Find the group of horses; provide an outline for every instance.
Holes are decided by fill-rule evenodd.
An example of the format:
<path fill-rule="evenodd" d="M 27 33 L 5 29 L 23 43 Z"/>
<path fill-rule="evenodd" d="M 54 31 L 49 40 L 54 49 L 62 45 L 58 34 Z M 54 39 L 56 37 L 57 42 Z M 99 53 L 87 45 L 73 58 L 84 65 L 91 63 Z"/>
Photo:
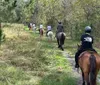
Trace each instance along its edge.
<path fill-rule="evenodd" d="M 83 82 L 82 85 L 97 85 L 96 79 L 97 81 L 97 75 L 99 71 L 100 67 L 100 55 L 97 53 L 93 51 L 88 50 L 83 52 L 82 52 L 79 57 L 78 61 L 80 69 L 81 69 Z M 56 34 L 57 44 L 58 42 L 58 48 L 61 48 L 59 49 L 64 50 L 63 45 L 64 45 L 65 37 L 66 36 L 64 32 L 60 32 Z M 47 37 L 52 37 L 53 36 L 53 32 L 51 31 L 50 30 L 47 34 Z M 40 34 L 43 35 L 43 31 L 40 31 Z M 80 48 L 80 46 L 77 47 Z"/>

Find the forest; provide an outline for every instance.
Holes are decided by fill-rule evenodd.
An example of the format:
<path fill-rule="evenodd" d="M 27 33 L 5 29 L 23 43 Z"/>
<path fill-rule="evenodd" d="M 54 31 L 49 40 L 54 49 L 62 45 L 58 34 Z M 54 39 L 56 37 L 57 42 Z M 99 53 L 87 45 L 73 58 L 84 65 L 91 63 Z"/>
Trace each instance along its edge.
<path fill-rule="evenodd" d="M 100 25 L 100 1 L 98 0 L 1 0 L 0 3 L 0 22 L 20 23 L 21 23 L 25 24 L 31 22 L 38 24 L 37 25 L 37 26 L 41 23 L 43 23 L 45 26 L 49 24 L 52 25 L 54 32 L 56 29 L 56 27 L 58 23 L 58 21 L 61 21 L 63 23 L 67 36 L 68 36 L 72 39 L 79 39 L 79 35 L 83 32 L 85 26 L 88 25 L 92 27 L 93 31 L 93 35 L 94 35 L 96 39 L 98 39 L 100 35 L 99 30 L 98 32 Z"/>

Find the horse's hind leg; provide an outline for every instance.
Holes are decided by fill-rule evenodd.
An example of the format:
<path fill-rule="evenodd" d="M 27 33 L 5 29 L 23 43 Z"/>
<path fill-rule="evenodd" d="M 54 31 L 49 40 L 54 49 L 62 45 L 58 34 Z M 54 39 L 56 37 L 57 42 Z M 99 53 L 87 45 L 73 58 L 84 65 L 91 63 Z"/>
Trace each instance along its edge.
<path fill-rule="evenodd" d="M 61 41 L 60 40 L 59 45 L 60 48 L 63 52 L 64 50 L 63 45 Z"/>
<path fill-rule="evenodd" d="M 82 71 L 82 78 L 83 82 L 82 85 L 85 85 L 84 74 Z"/>
<path fill-rule="evenodd" d="M 61 50 L 64 50 L 63 45 L 61 40 L 60 39 L 59 45 Z"/>
<path fill-rule="evenodd" d="M 63 52 L 64 50 L 64 49 L 61 44 L 61 47 L 60 47 Z"/>
<path fill-rule="evenodd" d="M 59 39 L 57 37 L 58 48 L 60 48 Z"/>
<path fill-rule="evenodd" d="M 90 85 L 89 78 L 89 74 L 86 72 L 84 72 L 84 78 L 87 83 L 87 85 Z"/>

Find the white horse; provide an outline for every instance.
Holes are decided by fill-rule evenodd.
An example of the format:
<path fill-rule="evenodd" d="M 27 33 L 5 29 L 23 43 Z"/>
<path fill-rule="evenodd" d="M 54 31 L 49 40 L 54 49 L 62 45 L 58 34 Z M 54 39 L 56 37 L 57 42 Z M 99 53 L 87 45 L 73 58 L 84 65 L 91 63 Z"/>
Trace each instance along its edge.
<path fill-rule="evenodd" d="M 51 41 L 52 41 L 53 37 L 53 35 L 54 35 L 52 31 L 49 31 L 47 34 L 48 40 Z"/>

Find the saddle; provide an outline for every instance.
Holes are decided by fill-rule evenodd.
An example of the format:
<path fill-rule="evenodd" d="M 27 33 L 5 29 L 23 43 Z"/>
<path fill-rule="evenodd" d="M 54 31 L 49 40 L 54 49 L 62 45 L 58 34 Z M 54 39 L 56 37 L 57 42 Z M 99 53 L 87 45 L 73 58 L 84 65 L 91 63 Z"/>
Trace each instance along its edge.
<path fill-rule="evenodd" d="M 89 52 L 90 54 L 94 54 L 92 53 L 97 52 L 93 49 L 85 49 L 81 54 L 80 52 L 79 59 L 80 57 L 80 56 L 84 54 L 85 52 Z"/>

